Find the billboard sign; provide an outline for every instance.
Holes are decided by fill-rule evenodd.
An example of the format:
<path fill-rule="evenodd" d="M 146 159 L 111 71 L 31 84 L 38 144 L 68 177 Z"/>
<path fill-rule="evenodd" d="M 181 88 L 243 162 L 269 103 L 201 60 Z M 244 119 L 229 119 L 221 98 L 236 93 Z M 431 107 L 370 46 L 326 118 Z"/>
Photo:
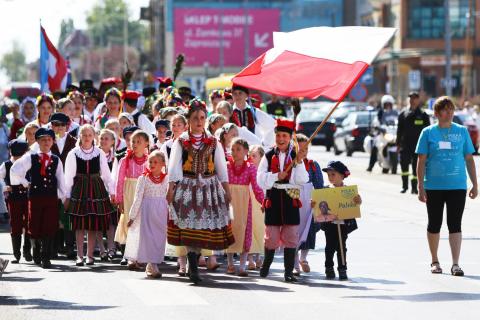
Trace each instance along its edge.
<path fill-rule="evenodd" d="M 175 8 L 174 13 L 174 41 L 175 55 L 181 53 L 185 54 L 185 61 L 187 66 L 204 66 L 205 62 L 212 66 L 219 66 L 223 51 L 223 66 L 241 67 L 246 65 L 246 60 L 249 62 L 273 46 L 272 31 L 279 31 L 280 21 L 280 9 L 241 9 Z"/>

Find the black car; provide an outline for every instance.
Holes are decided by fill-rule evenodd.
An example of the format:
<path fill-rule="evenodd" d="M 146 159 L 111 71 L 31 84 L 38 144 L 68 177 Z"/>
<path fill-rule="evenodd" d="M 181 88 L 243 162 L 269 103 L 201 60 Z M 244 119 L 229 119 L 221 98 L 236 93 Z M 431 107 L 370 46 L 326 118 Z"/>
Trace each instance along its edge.
<path fill-rule="evenodd" d="M 369 111 L 360 111 L 350 112 L 346 118 L 343 121 L 341 125 L 337 130 L 334 136 L 333 152 L 337 155 L 340 154 L 345 151 L 347 156 L 351 156 L 356 151 L 364 151 L 363 144 L 365 138 L 371 130 L 373 121 L 378 121 L 377 116 L 377 111 L 373 110 Z"/>
<path fill-rule="evenodd" d="M 327 113 L 324 108 L 314 107 L 303 107 L 297 119 L 297 132 L 304 134 L 308 137 L 312 135 L 318 126 L 323 120 Z M 312 140 L 312 144 L 317 145 L 322 145 L 326 147 L 329 152 L 333 144 L 333 136 L 336 130 L 336 126 L 333 122 L 335 121 L 329 120 L 319 132 Z"/>

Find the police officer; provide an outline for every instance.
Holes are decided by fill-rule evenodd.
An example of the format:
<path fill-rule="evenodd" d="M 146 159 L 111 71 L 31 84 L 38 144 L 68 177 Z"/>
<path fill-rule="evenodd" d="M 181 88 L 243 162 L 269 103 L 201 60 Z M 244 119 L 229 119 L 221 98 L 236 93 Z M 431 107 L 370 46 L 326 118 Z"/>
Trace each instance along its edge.
<path fill-rule="evenodd" d="M 421 131 L 430 124 L 429 116 L 420 108 L 420 100 L 418 92 L 409 92 L 409 108 L 405 108 L 400 114 L 398 118 L 397 139 L 397 143 L 400 153 L 400 160 L 402 180 L 402 188 L 401 193 L 405 193 L 408 189 L 409 165 L 412 164 L 411 191 L 412 194 L 418 194 L 417 184 L 418 182 L 416 173 L 417 157 L 415 150 Z"/>

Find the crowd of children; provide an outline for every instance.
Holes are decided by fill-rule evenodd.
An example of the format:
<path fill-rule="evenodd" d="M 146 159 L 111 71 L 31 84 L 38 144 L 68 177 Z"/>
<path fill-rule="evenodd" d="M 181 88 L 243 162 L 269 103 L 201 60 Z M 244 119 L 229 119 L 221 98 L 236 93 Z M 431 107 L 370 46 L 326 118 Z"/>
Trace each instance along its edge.
<path fill-rule="evenodd" d="M 144 270 L 149 278 L 161 278 L 159 266 L 167 258 L 176 258 L 179 276 L 188 276 L 194 284 L 202 281 L 198 268 L 204 264 L 212 271 L 218 268 L 217 256 L 227 255 L 226 273 L 246 277 L 250 270 L 259 269 L 261 277 L 268 277 L 276 250 L 283 248 L 285 282 L 296 282 L 300 272 L 311 272 L 307 259 L 309 250 L 314 249 L 316 234 L 322 228 L 326 235 L 325 270 L 327 278 L 334 278 L 333 255 L 337 251 L 339 279 L 347 279 L 345 255 L 347 234 L 357 228 L 354 220 L 317 222 L 312 214 L 311 192 L 324 187 L 322 170 L 317 162 L 308 158 L 308 137 L 295 134 L 295 122 L 285 119 L 276 119 L 249 104 L 249 89 L 239 86 L 212 93 L 209 104 L 173 87 L 170 79 L 160 78 L 159 91 L 149 98 L 133 91 L 116 89 L 111 78 L 110 88 L 103 88 L 103 102 L 96 105 L 92 102 L 96 89 L 90 86 L 80 91 L 74 90 L 58 101 L 44 93 L 36 99 L 26 98 L 11 128 L 15 132 L 9 144 L 10 158 L 0 166 L 0 173 L 10 215 L 13 263 L 20 263 L 22 254 L 25 260 L 49 269 L 60 254 L 74 260 L 77 267 L 94 265 L 96 248 L 102 261 L 119 262 L 130 270 Z M 341 162 L 332 162 L 324 169 L 333 188 L 343 186 L 343 179 L 349 176 L 348 170 Z M 340 244 L 336 224 L 341 224 L 343 238 Z M 3 259 L 0 263 L 1 272 L 7 265 Z M 355 201 L 361 203 L 360 196 Z"/>

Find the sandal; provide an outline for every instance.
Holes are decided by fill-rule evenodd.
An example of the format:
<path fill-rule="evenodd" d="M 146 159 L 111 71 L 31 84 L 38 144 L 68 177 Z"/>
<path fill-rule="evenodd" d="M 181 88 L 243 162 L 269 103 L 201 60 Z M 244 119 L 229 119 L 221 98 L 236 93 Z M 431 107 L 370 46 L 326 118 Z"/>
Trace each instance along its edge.
<path fill-rule="evenodd" d="M 255 261 L 256 268 L 259 269 L 262 267 L 263 263 L 264 262 L 260 259 L 259 259 Z"/>
<path fill-rule="evenodd" d="M 255 270 L 256 268 L 256 264 L 254 262 L 250 261 L 248 264 L 248 270 Z"/>
<path fill-rule="evenodd" d="M 464 272 L 463 271 L 459 266 L 458 264 L 453 264 L 451 268 L 451 274 L 454 276 L 464 276 Z"/>
<path fill-rule="evenodd" d="M 186 271 L 186 267 L 182 266 L 184 267 L 179 267 L 178 271 L 178 275 L 182 277 L 185 277 L 187 273 Z"/>
<path fill-rule="evenodd" d="M 239 270 L 238 275 L 240 277 L 248 277 L 248 272 L 245 270 Z"/>
<path fill-rule="evenodd" d="M 227 266 L 226 274 L 235 274 L 236 272 L 235 267 L 232 265 L 228 265 L 230 266 Z"/>
<path fill-rule="evenodd" d="M 308 273 L 311 271 L 309 265 L 307 261 L 306 260 L 304 261 L 300 261 L 300 265 L 303 272 Z"/>
<path fill-rule="evenodd" d="M 431 263 L 431 268 L 430 270 L 432 274 L 441 274 L 443 271 L 438 261 L 436 261 Z"/>
<path fill-rule="evenodd" d="M 213 264 L 210 264 L 208 261 L 207 263 L 207 270 L 213 271 L 217 270 L 220 266 L 221 265 L 217 263 Z"/>

